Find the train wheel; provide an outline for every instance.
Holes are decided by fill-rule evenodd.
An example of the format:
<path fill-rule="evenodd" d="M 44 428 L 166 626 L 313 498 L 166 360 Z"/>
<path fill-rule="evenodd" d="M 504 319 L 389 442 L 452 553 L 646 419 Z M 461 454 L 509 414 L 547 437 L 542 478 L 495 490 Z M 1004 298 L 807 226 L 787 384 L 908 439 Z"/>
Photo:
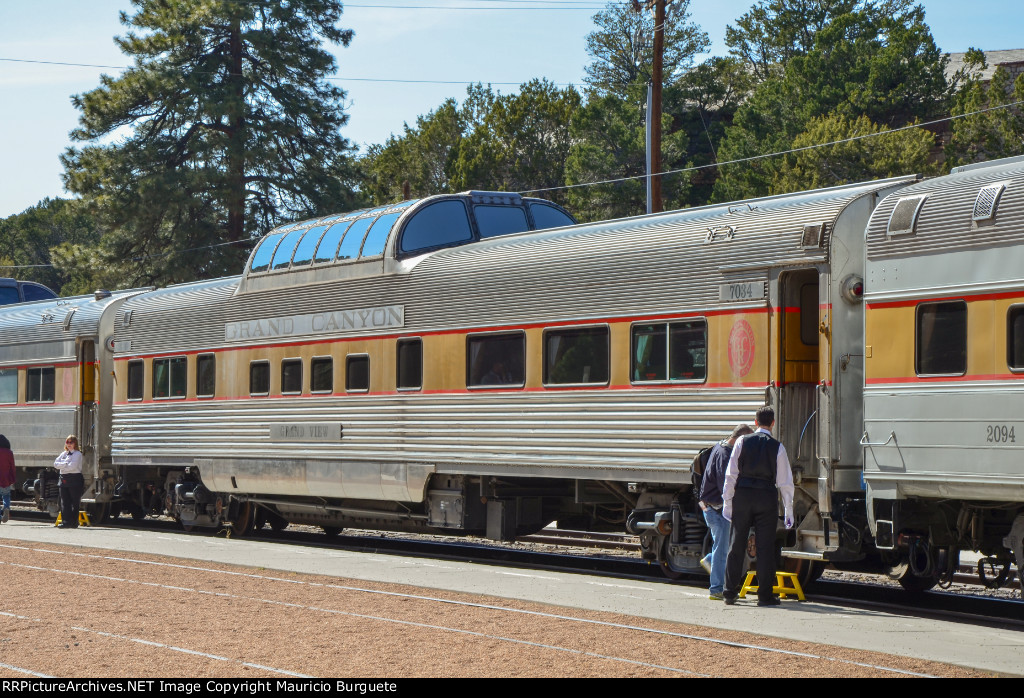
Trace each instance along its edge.
<path fill-rule="evenodd" d="M 683 578 L 685 573 L 678 572 L 670 567 L 666 559 L 668 552 L 668 547 L 670 542 L 667 537 L 664 541 L 662 548 L 662 558 L 659 562 L 662 572 L 668 579 L 677 580 Z"/>
<path fill-rule="evenodd" d="M 331 538 L 336 537 L 344 530 L 340 527 L 330 526 L 321 526 L 326 536 Z"/>
<path fill-rule="evenodd" d="M 889 579 L 896 581 L 909 593 L 920 593 L 928 590 L 934 587 L 938 582 L 938 575 L 918 576 L 911 571 L 909 561 L 902 559 L 901 561 L 886 568 L 885 572 Z"/>
<path fill-rule="evenodd" d="M 920 593 L 931 589 L 938 583 L 938 576 L 920 577 L 909 573 L 898 580 L 905 590 L 911 593 Z"/>
<path fill-rule="evenodd" d="M 784 558 L 782 569 L 784 571 L 796 574 L 801 587 L 805 590 L 813 585 L 821 576 L 826 566 L 825 562 L 814 560 L 790 558 Z"/>
<path fill-rule="evenodd" d="M 232 536 L 243 537 L 249 535 L 253 532 L 255 523 L 255 517 L 254 513 L 255 505 L 250 501 L 245 501 L 238 506 L 238 512 L 233 521 L 229 526 Z"/>

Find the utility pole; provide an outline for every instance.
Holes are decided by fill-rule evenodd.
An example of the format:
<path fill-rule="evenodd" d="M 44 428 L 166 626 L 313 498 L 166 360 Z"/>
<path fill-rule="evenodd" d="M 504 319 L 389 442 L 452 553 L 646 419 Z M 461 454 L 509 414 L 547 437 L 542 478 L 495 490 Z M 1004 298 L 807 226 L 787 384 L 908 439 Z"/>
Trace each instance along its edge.
<path fill-rule="evenodd" d="M 664 29 L 666 10 L 666 0 L 647 0 L 646 9 L 654 9 L 655 17 L 651 87 L 648 108 L 649 117 L 648 158 L 649 165 L 648 178 L 648 208 L 649 212 L 660 212 L 664 210 L 662 195 L 661 166 L 661 129 L 664 35 Z"/>

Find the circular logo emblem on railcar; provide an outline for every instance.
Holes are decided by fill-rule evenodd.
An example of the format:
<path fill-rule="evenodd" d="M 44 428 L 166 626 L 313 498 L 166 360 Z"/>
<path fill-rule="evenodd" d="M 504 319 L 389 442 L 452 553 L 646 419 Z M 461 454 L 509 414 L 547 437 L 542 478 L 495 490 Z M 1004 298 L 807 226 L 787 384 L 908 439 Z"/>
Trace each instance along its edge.
<path fill-rule="evenodd" d="M 737 377 L 744 377 L 750 370 L 753 363 L 755 351 L 755 342 L 754 333 L 749 323 L 742 319 L 734 323 L 730 334 L 728 344 L 728 352 L 730 368 Z"/>

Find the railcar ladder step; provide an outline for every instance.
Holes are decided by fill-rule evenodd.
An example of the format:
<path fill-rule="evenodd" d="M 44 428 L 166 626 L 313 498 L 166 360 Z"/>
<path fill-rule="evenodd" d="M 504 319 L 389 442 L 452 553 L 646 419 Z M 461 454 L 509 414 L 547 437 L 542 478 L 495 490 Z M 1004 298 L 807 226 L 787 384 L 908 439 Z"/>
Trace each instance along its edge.
<path fill-rule="evenodd" d="M 80 511 L 78 517 L 78 521 L 79 525 L 91 526 L 91 521 L 86 511 Z M 58 512 L 58 516 L 55 522 L 54 526 L 59 526 L 62 522 L 62 515 Z"/>
<path fill-rule="evenodd" d="M 806 600 L 800 584 L 795 573 L 787 572 L 776 572 L 776 584 L 773 588 L 773 592 L 783 598 L 790 596 L 796 596 L 799 601 Z M 758 585 L 753 583 L 756 576 L 756 571 L 749 571 L 738 596 L 742 598 L 746 596 L 747 592 L 756 593 L 758 589 Z M 787 586 L 786 581 L 791 582 L 791 586 Z"/>

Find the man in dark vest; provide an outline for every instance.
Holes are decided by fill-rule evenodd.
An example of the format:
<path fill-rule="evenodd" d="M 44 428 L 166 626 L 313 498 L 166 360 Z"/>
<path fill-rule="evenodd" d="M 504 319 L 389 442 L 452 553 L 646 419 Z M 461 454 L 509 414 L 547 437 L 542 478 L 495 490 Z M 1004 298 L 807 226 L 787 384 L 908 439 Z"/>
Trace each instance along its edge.
<path fill-rule="evenodd" d="M 782 495 L 787 530 L 793 526 L 793 505 L 794 487 L 790 463 L 784 446 L 770 435 L 775 416 L 772 406 L 765 406 L 757 410 L 756 421 L 758 428 L 754 433 L 741 438 L 733 448 L 727 469 L 723 494 L 723 516 L 733 523 L 723 596 L 725 604 L 734 605 L 745 577 L 744 562 L 749 529 L 754 527 L 756 542 L 756 565 L 759 606 L 776 606 L 781 602 L 773 593 L 776 572 L 775 553 L 775 537 L 778 515 L 778 494 Z"/>

